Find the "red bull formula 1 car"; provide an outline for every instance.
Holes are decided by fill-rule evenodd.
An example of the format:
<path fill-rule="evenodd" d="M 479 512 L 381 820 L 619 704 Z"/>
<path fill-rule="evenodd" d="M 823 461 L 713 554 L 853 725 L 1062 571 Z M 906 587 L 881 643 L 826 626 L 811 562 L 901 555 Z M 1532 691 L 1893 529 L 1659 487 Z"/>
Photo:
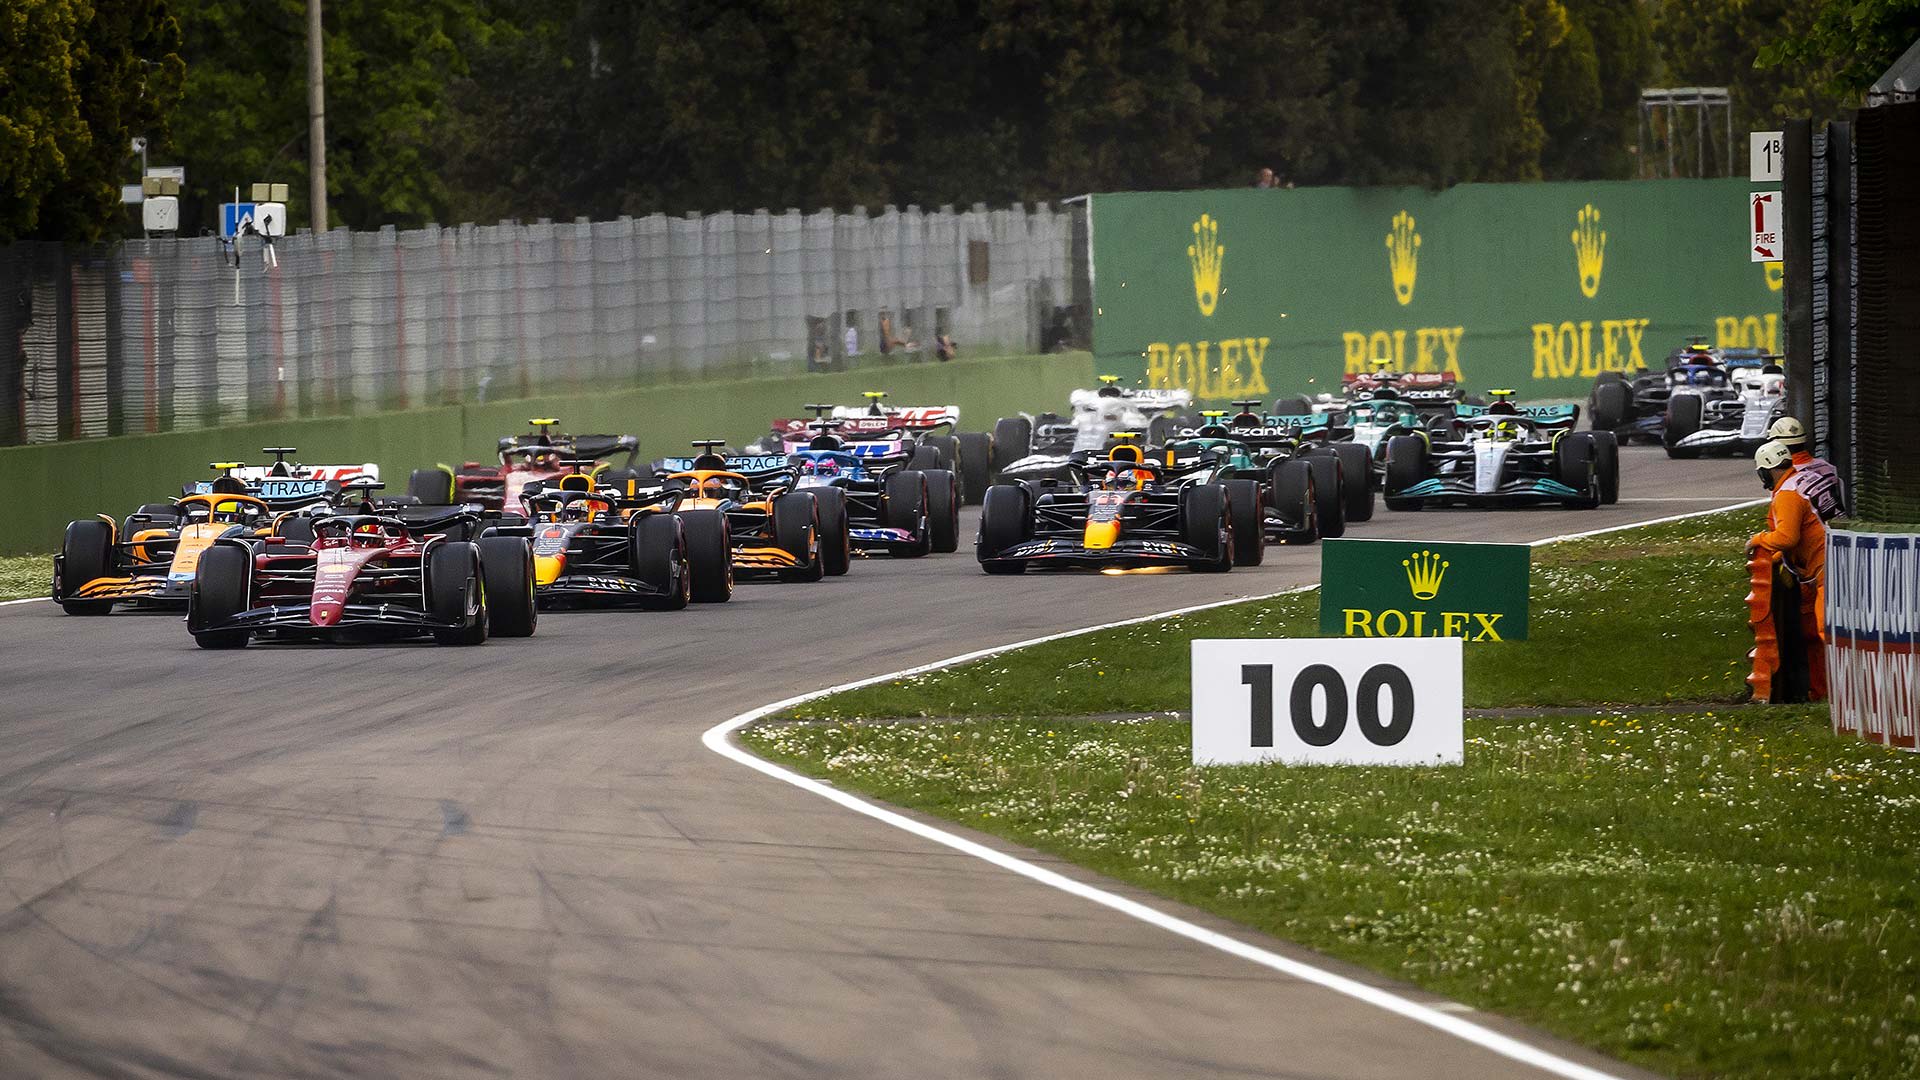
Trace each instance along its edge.
<path fill-rule="evenodd" d="M 532 542 L 536 595 L 542 607 L 628 605 L 675 611 L 692 602 L 724 602 L 731 597 L 733 580 L 730 533 L 725 515 L 718 510 L 682 508 L 685 490 L 656 490 L 635 495 L 610 487 L 594 488 L 584 473 L 523 496 L 528 523 L 495 528 L 495 535 L 524 535 Z"/>

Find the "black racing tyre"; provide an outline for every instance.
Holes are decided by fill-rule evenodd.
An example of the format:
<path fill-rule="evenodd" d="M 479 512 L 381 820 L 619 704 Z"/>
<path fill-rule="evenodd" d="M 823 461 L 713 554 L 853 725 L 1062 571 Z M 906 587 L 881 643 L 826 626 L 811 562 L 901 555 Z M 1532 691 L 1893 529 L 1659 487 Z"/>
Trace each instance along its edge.
<path fill-rule="evenodd" d="M 1698 458 L 1700 451 L 1698 447 L 1680 447 L 1676 445 L 1684 438 L 1700 430 L 1702 421 L 1703 401 L 1699 395 L 1690 393 L 1673 395 L 1668 400 L 1663 439 L 1669 458 L 1684 459 Z"/>
<path fill-rule="evenodd" d="M 174 503 L 148 503 L 140 505 L 129 518 L 124 532 L 130 540 L 133 533 L 143 528 L 163 528 L 173 526 L 179 519 L 179 509 Z M 130 520 L 135 516 L 142 516 L 149 519 L 144 523 L 136 525 Z"/>
<path fill-rule="evenodd" d="M 1596 444 L 1591 432 L 1574 432 L 1563 435 L 1554 446 L 1554 475 L 1559 482 L 1584 493 L 1580 498 L 1564 500 L 1563 505 L 1571 509 L 1596 509 L 1602 504 L 1601 484 L 1598 478 Z"/>
<path fill-rule="evenodd" d="M 415 469 L 410 473 L 406 494 L 417 499 L 423 505 L 448 505 L 453 503 L 454 475 L 446 470 L 435 468 L 431 469 Z"/>
<path fill-rule="evenodd" d="M 1161 447 L 1174 440 L 1181 425 L 1179 418 L 1171 414 L 1164 413 L 1150 418 L 1143 440 L 1144 446 Z"/>
<path fill-rule="evenodd" d="M 1331 449 L 1342 465 L 1342 496 L 1344 521 L 1349 524 L 1369 521 L 1373 515 L 1375 504 L 1371 451 L 1363 443 L 1333 443 Z"/>
<path fill-rule="evenodd" d="M 639 470 L 624 468 L 610 468 L 600 473 L 596 478 L 596 488 L 612 488 L 622 494 L 633 494 L 633 489 L 649 481 Z"/>
<path fill-rule="evenodd" d="M 923 470 L 947 467 L 948 462 L 938 447 L 922 443 L 914 448 L 906 467 L 910 470 Z"/>
<path fill-rule="evenodd" d="M 1385 502 L 1388 509 L 1399 511 L 1418 511 L 1423 507 L 1419 498 L 1403 498 L 1395 494 L 1427 480 L 1427 457 L 1428 445 L 1424 437 L 1410 436 L 1392 436 L 1388 441 L 1385 486 Z"/>
<path fill-rule="evenodd" d="M 1313 410 L 1312 404 L 1304 395 L 1295 396 L 1276 399 L 1273 405 L 1273 412 L 1278 415 L 1289 416 L 1310 415 Z"/>
<path fill-rule="evenodd" d="M 950 469 L 924 472 L 927 484 L 927 511 L 932 553 L 949 553 L 957 551 L 960 527 L 959 520 L 961 500 L 957 477 Z"/>
<path fill-rule="evenodd" d="M 883 510 L 888 527 L 913 531 L 919 538 L 912 546 L 895 546 L 889 552 L 896 557 L 919 557 L 930 553 L 933 545 L 929 490 L 926 474 L 917 471 L 897 470 L 886 475 Z"/>
<path fill-rule="evenodd" d="M 1628 381 L 1626 375 L 1620 371 L 1603 370 L 1595 378 L 1595 387 L 1610 382 L 1617 382 L 1624 383 Z"/>
<path fill-rule="evenodd" d="M 646 513 L 635 516 L 630 523 L 629 559 L 632 572 L 638 580 L 656 591 L 642 603 L 646 608 L 657 610 L 682 610 L 691 601 L 691 575 L 688 564 L 685 530 L 679 517 L 665 513 Z"/>
<path fill-rule="evenodd" d="M 280 520 L 275 527 L 275 534 L 283 538 L 288 546 L 303 547 L 311 547 L 315 537 L 314 519 L 306 514 L 294 514 Z"/>
<path fill-rule="evenodd" d="M 782 581 L 818 582 L 826 575 L 820 549 L 820 523 L 817 503 L 811 491 L 795 491 L 776 496 L 771 505 L 775 543 L 799 562 L 798 566 L 781 572 Z"/>
<path fill-rule="evenodd" d="M 1261 484 L 1256 480 L 1237 479 L 1226 482 L 1230 523 L 1234 539 L 1233 543 L 1236 566 L 1259 566 L 1264 559 L 1265 537 L 1265 502 Z"/>
<path fill-rule="evenodd" d="M 984 497 L 986 489 L 991 484 L 993 443 L 991 436 L 983 432 L 963 432 L 956 435 L 958 456 L 956 470 L 959 475 L 961 494 L 966 505 L 978 505 Z"/>
<path fill-rule="evenodd" d="M 1345 506 L 1343 496 L 1344 475 L 1340 458 L 1331 453 L 1315 453 L 1306 458 L 1313 473 L 1313 494 L 1318 535 L 1323 538 L 1335 538 L 1345 535 Z"/>
<path fill-rule="evenodd" d="M 1226 572 L 1234 566 L 1234 546 L 1232 530 L 1228 525 L 1228 497 L 1226 487 L 1216 484 L 1198 484 L 1181 491 L 1182 536 L 1185 542 L 1202 552 L 1202 561 L 1193 565 L 1192 569 L 1202 572 Z"/>
<path fill-rule="evenodd" d="M 477 544 L 481 564 L 490 635 L 498 637 L 531 637 L 537 628 L 537 612 L 533 562 L 530 543 L 526 538 L 493 536 L 480 539 Z"/>
<path fill-rule="evenodd" d="M 442 541 L 429 549 L 426 577 L 428 611 L 437 621 L 465 623 L 460 628 L 433 631 L 435 642 L 446 645 L 479 645 L 488 637 L 489 624 L 481 562 L 475 544 L 458 541 Z M 470 592 L 478 595 L 477 609 L 469 620 L 467 605 Z"/>
<path fill-rule="evenodd" d="M 1632 391 L 1618 372 L 1605 372 L 1596 382 L 1589 401 L 1589 420 L 1591 428 L 1597 431 L 1613 431 L 1625 424 L 1632 407 Z"/>
<path fill-rule="evenodd" d="M 976 542 L 976 556 L 984 571 L 990 574 L 1019 574 L 1024 572 L 1027 564 L 1024 560 L 999 559 L 1001 552 L 1031 537 L 1032 523 L 1026 491 L 1017 484 L 997 484 L 989 489 L 983 501 L 982 519 Z"/>
<path fill-rule="evenodd" d="M 1033 429 L 1031 419 L 1023 416 L 998 419 L 992 437 L 992 472 L 997 475 L 1009 465 L 1030 455 Z"/>
<path fill-rule="evenodd" d="M 249 644 L 251 632 L 245 629 L 201 629 L 208 626 L 227 622 L 251 607 L 249 578 L 251 555 L 246 548 L 231 544 L 215 544 L 203 552 L 188 592 L 188 626 L 198 646 L 209 649 L 227 649 L 242 648 Z"/>
<path fill-rule="evenodd" d="M 1616 435 L 1611 431 L 1588 432 L 1595 442 L 1595 462 L 1600 484 L 1602 503 L 1608 505 L 1617 504 L 1619 497 L 1619 447 Z"/>
<path fill-rule="evenodd" d="M 1270 484 L 1272 503 L 1284 521 L 1298 522 L 1301 527 L 1286 538 L 1299 542 L 1314 542 L 1319 535 L 1315 512 L 1316 503 L 1312 467 L 1305 459 L 1295 458 L 1276 460 L 1270 466 Z"/>
<path fill-rule="evenodd" d="M 839 576 L 847 574 L 851 566 L 852 550 L 845 489 L 836 487 L 808 488 L 815 497 L 820 523 L 820 551 L 825 573 L 829 576 Z"/>
<path fill-rule="evenodd" d="M 959 449 L 957 437 L 953 435 L 928 434 L 922 437 L 921 446 L 929 446 L 939 451 L 942 460 L 939 467 L 953 469 L 957 468 Z"/>
<path fill-rule="evenodd" d="M 691 599 L 695 603 L 716 603 L 728 601 L 732 595 L 734 579 L 731 556 L 730 528 L 722 510 L 684 510 L 678 513 L 686 543 Z"/>
<path fill-rule="evenodd" d="M 104 521 L 95 519 L 70 522 L 62 544 L 62 589 L 70 594 L 93 580 L 109 575 L 117 564 L 113 527 Z M 108 614 L 112 609 L 113 600 L 85 600 L 63 599 L 61 605 L 66 614 L 79 616 Z"/>

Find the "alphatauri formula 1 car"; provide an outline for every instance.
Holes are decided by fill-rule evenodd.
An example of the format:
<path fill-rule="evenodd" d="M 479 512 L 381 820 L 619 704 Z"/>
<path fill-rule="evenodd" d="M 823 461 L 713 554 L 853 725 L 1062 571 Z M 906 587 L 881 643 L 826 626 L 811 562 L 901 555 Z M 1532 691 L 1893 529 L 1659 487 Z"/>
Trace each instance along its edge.
<path fill-rule="evenodd" d="M 525 537 L 484 534 L 488 517 L 470 510 L 460 509 L 436 518 L 394 513 L 325 515 L 313 518 L 312 544 L 289 543 L 283 538 L 221 537 L 206 550 L 189 592 L 187 624 L 197 644 L 205 648 L 240 648 L 255 638 L 345 641 L 428 635 L 443 644 L 474 645 L 493 637 L 532 636 L 537 623 L 531 549 Z"/>
<path fill-rule="evenodd" d="M 1765 430 L 1783 409 L 1784 377 L 1777 358 L 1758 349 L 1715 348 L 1698 339 L 1672 352 L 1663 371 L 1631 373 L 1604 371 L 1596 377 L 1588 403 L 1592 429 L 1613 432 L 1620 442 L 1659 441 L 1671 457 L 1693 458 L 1704 452 L 1752 452 L 1764 439 Z"/>
<path fill-rule="evenodd" d="M 1593 432 L 1574 432 L 1579 406 L 1514 406 L 1508 399 L 1513 391 L 1497 391 L 1493 406 L 1458 406 L 1452 430 L 1443 436 L 1422 434 L 1394 436 L 1388 442 L 1385 498 L 1389 509 L 1415 511 L 1434 504 L 1500 507 L 1553 504 L 1592 510 L 1617 496 L 1617 446 Z"/>

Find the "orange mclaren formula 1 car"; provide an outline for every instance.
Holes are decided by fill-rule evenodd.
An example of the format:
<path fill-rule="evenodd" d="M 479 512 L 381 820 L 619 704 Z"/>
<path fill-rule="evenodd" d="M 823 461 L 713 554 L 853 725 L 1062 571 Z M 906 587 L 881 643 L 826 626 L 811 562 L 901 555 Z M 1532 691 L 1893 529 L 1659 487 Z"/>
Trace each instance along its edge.
<path fill-rule="evenodd" d="M 681 492 L 680 511 L 714 510 L 725 517 L 730 535 L 733 570 L 741 576 L 774 577 L 784 581 L 819 581 L 830 569 L 823 547 L 831 554 L 848 552 L 850 543 L 844 506 L 835 517 L 836 535 L 823 541 L 822 513 L 814 492 L 776 488 L 757 492 L 749 476 L 726 468 L 726 459 L 714 451 L 724 443 L 711 439 L 693 444 L 704 449 L 692 462 L 692 468 L 664 476 L 662 490 Z M 834 572 L 845 572 L 845 557 L 834 559 Z"/>

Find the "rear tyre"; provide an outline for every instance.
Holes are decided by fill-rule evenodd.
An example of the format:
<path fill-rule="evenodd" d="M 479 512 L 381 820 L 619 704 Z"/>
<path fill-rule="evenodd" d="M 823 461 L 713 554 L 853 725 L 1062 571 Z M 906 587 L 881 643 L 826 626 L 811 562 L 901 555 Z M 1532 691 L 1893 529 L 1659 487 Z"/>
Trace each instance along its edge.
<path fill-rule="evenodd" d="M 771 505 L 776 543 L 797 561 L 798 566 L 781 572 L 782 581 L 816 582 L 824 578 L 824 568 L 820 554 L 819 541 L 820 525 L 817 504 L 811 493 L 802 491 L 779 495 Z"/>
<path fill-rule="evenodd" d="M 991 574 L 1019 574 L 1024 572 L 1027 564 L 1024 560 L 999 558 L 1001 553 L 1030 537 L 1032 525 L 1025 491 L 1019 485 L 999 484 L 989 488 L 984 499 L 981 524 L 976 543 L 976 557 L 985 572 Z"/>
<path fill-rule="evenodd" d="M 311 547 L 315 537 L 313 518 L 305 514 L 296 514 L 281 520 L 275 527 L 276 534 L 282 537 L 289 546 Z"/>
<path fill-rule="evenodd" d="M 932 548 L 931 522 L 928 510 L 928 484 L 924 472 L 898 470 L 886 475 L 884 514 L 889 528 L 911 531 L 916 539 L 909 544 L 892 546 L 890 553 L 896 557 L 919 557 L 928 554 Z"/>
<path fill-rule="evenodd" d="M 1238 479 L 1227 481 L 1229 517 L 1234 540 L 1235 564 L 1239 566 L 1259 566 L 1264 558 L 1265 536 L 1265 505 L 1261 486 L 1258 481 Z"/>
<path fill-rule="evenodd" d="M 471 543 L 448 541 L 434 545 L 428 557 L 427 584 L 429 611 L 436 620 L 464 624 L 456 628 L 434 631 L 433 638 L 442 645 L 477 645 L 485 642 L 489 629 L 483 575 L 477 548 Z M 478 597 L 473 614 L 468 613 L 469 597 Z"/>
<path fill-rule="evenodd" d="M 1272 490 L 1272 504 L 1284 522 L 1293 522 L 1286 540 L 1301 543 L 1311 543 L 1318 539 L 1318 527 L 1314 512 L 1315 500 L 1311 466 L 1302 458 L 1276 460 L 1270 467 L 1270 486 Z"/>
<path fill-rule="evenodd" d="M 1273 406 L 1274 412 L 1279 415 L 1290 416 L 1310 415 L 1313 411 L 1311 402 L 1305 396 L 1295 396 L 1276 399 Z"/>
<path fill-rule="evenodd" d="M 1596 382 L 1590 398 L 1590 425 L 1594 430 L 1612 432 L 1625 423 L 1632 404 L 1632 391 L 1618 372 L 1605 372 Z"/>
<path fill-rule="evenodd" d="M 691 600 L 695 603 L 717 603 L 729 600 L 733 590 L 730 531 L 724 513 L 718 510 L 689 510 L 678 513 L 686 541 Z"/>
<path fill-rule="evenodd" d="M 843 576 L 850 570 L 852 552 L 850 534 L 850 525 L 844 489 L 833 487 L 811 488 L 818 509 L 821 532 L 819 546 L 825 573 L 830 576 Z"/>
<path fill-rule="evenodd" d="M 1619 446 L 1615 433 L 1611 430 L 1590 432 L 1595 444 L 1595 464 L 1599 479 L 1602 503 L 1606 505 L 1617 504 L 1619 496 Z"/>
<path fill-rule="evenodd" d="M 107 576 L 117 563 L 112 526 L 101 520 L 82 520 L 70 523 L 66 530 L 62 548 L 62 587 L 65 592 L 72 593 L 95 579 Z M 112 609 L 113 600 L 86 600 L 62 599 L 61 605 L 66 614 L 80 616 L 108 614 Z"/>
<path fill-rule="evenodd" d="M 1419 436 L 1394 436 L 1388 441 L 1385 486 L 1385 503 L 1389 510 L 1404 511 L 1419 511 L 1422 507 L 1421 499 L 1401 497 L 1397 494 L 1422 482 L 1427 478 L 1427 442 Z"/>
<path fill-rule="evenodd" d="M 250 640 L 250 631 L 243 629 L 200 629 L 226 623 L 249 608 L 249 554 L 246 549 L 230 544 L 216 544 L 203 552 L 188 593 L 188 625 L 198 646 L 209 649 L 229 649 L 246 647 Z"/>
<path fill-rule="evenodd" d="M 530 544 L 525 538 L 492 536 L 480 539 L 477 544 L 482 572 L 483 594 L 488 613 L 489 634 L 500 637 L 531 637 L 538 626 L 533 561 Z"/>
<path fill-rule="evenodd" d="M 1592 433 L 1576 432 L 1563 435 L 1554 448 L 1554 476 L 1560 483 L 1583 493 L 1581 497 L 1562 501 L 1563 505 L 1571 509 L 1597 509 L 1602 503 L 1601 485 L 1597 474 L 1596 449 Z"/>
<path fill-rule="evenodd" d="M 406 494 L 415 498 L 423 505 L 448 505 L 453 503 L 454 478 L 452 473 L 442 469 L 415 469 L 410 474 Z"/>
<path fill-rule="evenodd" d="M 927 487 L 927 515 L 931 540 L 931 551 L 935 553 L 949 553 L 957 551 L 959 536 L 960 495 L 955 473 L 945 470 L 923 472 Z"/>
<path fill-rule="evenodd" d="M 1201 572 L 1227 572 L 1234 566 L 1234 549 L 1233 534 L 1228 521 L 1228 498 L 1225 486 L 1214 484 L 1202 484 L 1183 489 L 1181 503 L 1183 540 L 1203 554 L 1201 561 L 1192 565 L 1193 570 Z"/>
<path fill-rule="evenodd" d="M 1357 443 L 1334 443 L 1330 448 L 1341 463 L 1343 516 L 1347 524 L 1370 521 L 1375 507 L 1371 453 L 1365 445 Z"/>
<path fill-rule="evenodd" d="M 952 435 L 927 435 L 922 437 L 921 445 L 933 448 L 939 452 L 941 460 L 937 467 L 952 469 L 958 469 L 959 447 L 957 438 Z"/>
<path fill-rule="evenodd" d="M 1028 417 L 1000 418 L 996 423 L 992 438 L 992 471 L 996 476 L 1009 465 L 1030 455 L 1032 439 L 1032 422 Z"/>
<path fill-rule="evenodd" d="M 986 488 L 990 486 L 993 468 L 993 439 L 985 432 L 964 432 L 957 435 L 958 451 L 957 470 L 959 474 L 961 493 L 966 505 L 978 505 L 984 498 Z"/>
<path fill-rule="evenodd" d="M 645 602 L 646 607 L 657 610 L 682 610 L 691 600 L 691 575 L 688 568 L 686 536 L 680 519 L 670 514 L 648 513 L 635 517 L 630 527 L 630 560 L 635 578 L 656 591 Z"/>
<path fill-rule="evenodd" d="M 1345 510 L 1343 498 L 1344 481 L 1341 460 L 1333 454 L 1313 454 L 1307 458 L 1313 477 L 1313 496 L 1318 533 L 1321 538 L 1336 538 L 1345 534 Z"/>
<path fill-rule="evenodd" d="M 1700 430 L 1702 418 L 1703 400 L 1696 394 L 1675 394 L 1668 402 L 1663 439 L 1668 456 L 1677 459 L 1692 459 L 1700 456 L 1699 447 L 1681 447 L 1677 445 L 1684 438 Z"/>
<path fill-rule="evenodd" d="M 129 518 L 124 533 L 130 538 L 133 533 L 146 528 L 163 528 L 172 526 L 179 521 L 179 509 L 174 503 L 150 503 L 141 505 Z M 137 525 L 131 521 L 134 516 L 146 517 L 146 522 Z"/>

